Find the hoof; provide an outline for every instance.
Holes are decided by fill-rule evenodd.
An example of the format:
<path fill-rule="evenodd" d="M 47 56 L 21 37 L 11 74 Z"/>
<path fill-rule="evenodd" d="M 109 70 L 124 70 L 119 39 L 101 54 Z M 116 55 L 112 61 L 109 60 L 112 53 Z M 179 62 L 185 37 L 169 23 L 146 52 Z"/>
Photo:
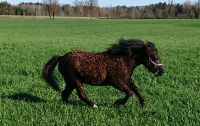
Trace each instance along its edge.
<path fill-rule="evenodd" d="M 64 104 L 68 103 L 68 99 L 64 98 L 62 98 L 62 100 Z"/>
<path fill-rule="evenodd" d="M 140 101 L 140 106 L 143 107 L 145 106 L 145 102 L 144 101 Z"/>

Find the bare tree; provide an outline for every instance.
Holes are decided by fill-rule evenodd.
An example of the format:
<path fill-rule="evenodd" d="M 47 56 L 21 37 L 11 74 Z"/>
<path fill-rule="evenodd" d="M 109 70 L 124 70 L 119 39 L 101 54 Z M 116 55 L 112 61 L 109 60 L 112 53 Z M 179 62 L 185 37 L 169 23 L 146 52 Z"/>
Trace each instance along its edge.
<path fill-rule="evenodd" d="M 74 7 L 76 15 L 77 16 L 83 16 L 84 12 L 84 8 L 83 5 L 84 7 L 84 2 L 81 0 L 74 0 L 74 4 L 75 8 Z"/>
<path fill-rule="evenodd" d="M 64 16 L 69 16 L 70 15 L 70 11 L 71 7 L 69 4 L 64 4 L 66 5 L 62 5 L 62 10 L 64 14 Z"/>
<path fill-rule="evenodd" d="M 52 19 L 52 15 L 53 16 L 53 20 L 55 15 L 55 14 L 57 10 L 57 9 L 59 6 L 58 0 L 43 0 L 43 5 L 44 3 L 45 8 L 47 11 L 50 19 Z"/>
<path fill-rule="evenodd" d="M 47 10 L 50 20 L 51 18 L 51 10 L 52 0 L 43 0 L 43 2 L 45 10 Z"/>
<path fill-rule="evenodd" d="M 98 5 L 98 0 L 86 0 L 85 5 L 88 6 L 89 6 L 90 10 L 90 15 L 92 21 L 92 19 L 95 7 L 99 6 Z"/>
<path fill-rule="evenodd" d="M 58 13 L 59 9 L 59 5 L 58 0 L 52 0 L 52 3 L 50 9 L 51 7 L 51 10 L 53 18 L 54 20 L 54 17 L 57 11 Z"/>

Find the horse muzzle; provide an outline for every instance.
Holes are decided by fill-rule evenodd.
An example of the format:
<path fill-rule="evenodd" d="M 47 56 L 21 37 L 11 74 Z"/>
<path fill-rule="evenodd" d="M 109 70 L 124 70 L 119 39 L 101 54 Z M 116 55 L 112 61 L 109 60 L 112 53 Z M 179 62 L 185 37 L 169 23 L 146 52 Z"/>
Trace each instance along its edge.
<path fill-rule="evenodd" d="M 164 70 L 162 66 L 158 66 L 156 69 L 155 73 L 153 73 L 157 76 L 160 76 L 164 74 Z"/>

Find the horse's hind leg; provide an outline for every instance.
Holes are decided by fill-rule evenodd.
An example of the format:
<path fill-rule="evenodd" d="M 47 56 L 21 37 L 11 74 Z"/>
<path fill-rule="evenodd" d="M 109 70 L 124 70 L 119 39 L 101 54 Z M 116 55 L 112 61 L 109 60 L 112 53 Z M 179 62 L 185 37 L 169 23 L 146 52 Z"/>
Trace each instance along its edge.
<path fill-rule="evenodd" d="M 77 80 L 75 81 L 76 85 L 76 88 L 79 98 L 88 105 L 92 107 L 97 107 L 88 97 L 83 85 L 79 80 Z"/>
<path fill-rule="evenodd" d="M 113 86 L 126 94 L 126 96 L 125 97 L 117 100 L 115 102 L 116 105 L 124 105 L 128 100 L 130 96 L 131 98 L 132 93 L 131 90 L 127 84 L 123 84 L 119 85 L 115 85 Z"/>
<path fill-rule="evenodd" d="M 131 80 L 129 85 L 131 89 L 136 95 L 139 99 L 141 107 L 142 105 L 142 108 L 145 104 L 144 98 L 141 94 L 139 88 L 135 85 L 133 81 Z"/>
<path fill-rule="evenodd" d="M 62 99 L 64 102 L 68 102 L 68 99 L 70 95 L 75 88 L 75 85 L 72 84 L 67 81 L 67 79 L 64 79 L 66 84 L 66 86 L 61 95 Z"/>

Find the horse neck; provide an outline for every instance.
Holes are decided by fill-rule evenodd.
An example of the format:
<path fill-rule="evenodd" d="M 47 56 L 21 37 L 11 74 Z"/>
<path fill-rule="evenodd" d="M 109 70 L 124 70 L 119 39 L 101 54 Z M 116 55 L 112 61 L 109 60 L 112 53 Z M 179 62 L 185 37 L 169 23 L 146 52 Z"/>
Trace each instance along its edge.
<path fill-rule="evenodd" d="M 138 54 L 134 54 L 133 56 L 128 56 L 126 59 L 127 64 L 134 70 L 137 66 L 141 65 L 143 60 L 142 55 Z"/>
<path fill-rule="evenodd" d="M 130 56 L 125 56 L 127 57 L 123 57 L 124 61 L 124 62 L 126 65 L 128 69 L 130 75 L 131 74 L 132 74 L 134 70 L 137 66 L 141 64 L 137 59 L 134 58 L 136 57 Z"/>

